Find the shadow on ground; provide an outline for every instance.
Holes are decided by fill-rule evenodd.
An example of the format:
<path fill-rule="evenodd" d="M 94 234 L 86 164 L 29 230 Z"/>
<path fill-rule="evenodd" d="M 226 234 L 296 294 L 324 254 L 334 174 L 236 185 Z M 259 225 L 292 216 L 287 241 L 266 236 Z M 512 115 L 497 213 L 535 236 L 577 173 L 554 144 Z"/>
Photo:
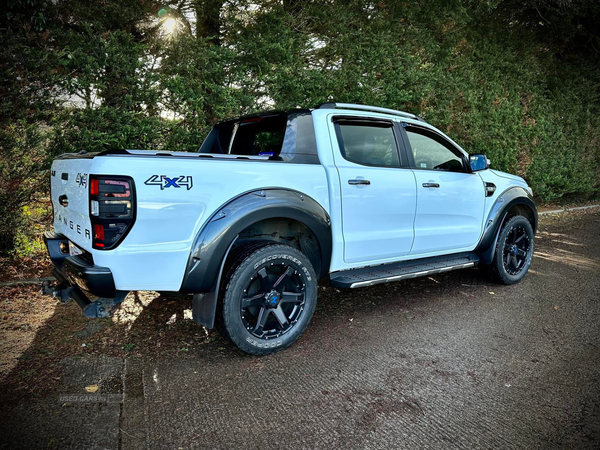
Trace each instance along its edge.
<path fill-rule="evenodd" d="M 574 219 L 546 220 L 539 229 L 537 253 L 530 275 L 518 286 L 498 286 L 489 283 L 472 269 L 357 290 L 341 290 L 319 286 L 319 304 L 306 334 L 290 349 L 264 358 L 247 356 L 213 331 L 207 332 L 189 319 L 190 297 L 167 298 L 154 293 L 134 294 L 116 318 L 98 321 L 85 320 L 75 305 L 57 306 L 1 383 L 0 444 L 4 448 L 273 448 L 293 445 L 297 448 L 502 448 L 545 447 L 596 448 L 600 440 L 600 330 L 600 282 L 598 278 L 600 215 L 588 214 Z M 85 401 L 64 401 L 59 395 L 92 396 Z"/>

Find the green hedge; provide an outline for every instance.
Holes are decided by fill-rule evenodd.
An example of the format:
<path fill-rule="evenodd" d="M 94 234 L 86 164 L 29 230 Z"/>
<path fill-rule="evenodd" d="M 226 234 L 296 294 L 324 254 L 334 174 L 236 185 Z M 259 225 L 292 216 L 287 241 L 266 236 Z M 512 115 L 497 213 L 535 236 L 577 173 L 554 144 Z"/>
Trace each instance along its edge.
<path fill-rule="evenodd" d="M 208 1 L 168 5 L 148 0 L 125 2 L 115 0 L 46 2 L 42 0 L 11 0 L 1 17 L 0 84 L 0 252 L 35 248 L 25 242 L 50 223 L 47 170 L 53 158 L 60 153 L 118 148 L 138 148 L 195 151 L 215 121 L 261 109 L 309 107 L 331 100 L 397 108 L 414 112 L 446 132 L 471 153 L 486 153 L 496 168 L 526 177 L 539 201 L 548 202 L 567 196 L 586 198 L 598 194 L 600 183 L 599 57 L 593 45 L 600 47 L 593 24 L 600 14 L 595 2 L 582 1 L 569 7 L 547 0 L 527 3 L 512 1 L 427 0 L 418 2 L 320 1 Z M 176 34 L 166 35 L 160 24 L 167 18 L 174 18 L 179 23 Z"/>

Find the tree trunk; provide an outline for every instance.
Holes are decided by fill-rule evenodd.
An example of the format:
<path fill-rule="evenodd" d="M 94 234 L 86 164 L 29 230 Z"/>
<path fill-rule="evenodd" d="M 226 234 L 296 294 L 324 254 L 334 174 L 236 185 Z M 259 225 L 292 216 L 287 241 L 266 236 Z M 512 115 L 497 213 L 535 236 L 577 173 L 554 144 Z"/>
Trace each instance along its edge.
<path fill-rule="evenodd" d="M 220 27 L 221 25 L 220 14 L 225 0 L 197 0 L 195 7 L 196 15 L 196 37 L 205 39 L 213 45 L 220 45 Z"/>

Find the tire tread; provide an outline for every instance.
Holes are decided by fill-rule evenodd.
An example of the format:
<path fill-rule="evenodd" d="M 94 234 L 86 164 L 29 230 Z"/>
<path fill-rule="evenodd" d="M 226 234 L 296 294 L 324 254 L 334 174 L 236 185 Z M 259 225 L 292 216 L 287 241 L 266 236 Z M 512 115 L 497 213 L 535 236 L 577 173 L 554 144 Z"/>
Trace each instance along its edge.
<path fill-rule="evenodd" d="M 507 285 L 518 283 L 524 276 L 516 280 L 509 277 L 503 269 L 502 254 L 502 249 L 504 240 L 502 239 L 505 229 L 512 227 L 515 222 L 523 220 L 531 226 L 528 220 L 524 217 L 520 215 L 514 215 L 507 219 L 503 224 L 500 231 L 498 239 L 495 245 L 494 256 L 491 264 L 480 264 L 479 268 L 486 277 L 497 283 Z M 534 245 L 533 240 L 530 245 Z"/>
<path fill-rule="evenodd" d="M 299 253 L 304 260 L 304 264 L 311 270 L 312 274 L 315 278 L 315 287 L 316 285 L 316 275 L 309 259 L 301 252 L 293 247 L 282 244 L 274 244 L 268 241 L 250 243 L 244 248 L 240 248 L 235 255 L 232 254 L 231 262 L 227 268 L 225 276 L 221 285 L 221 291 L 219 297 L 219 302 L 221 309 L 220 320 L 219 320 L 222 331 L 233 343 L 245 352 L 255 355 L 263 355 L 273 353 L 289 347 L 304 333 L 310 322 L 311 317 L 299 328 L 294 331 L 296 337 L 290 340 L 281 346 L 274 349 L 262 349 L 249 345 L 242 339 L 234 333 L 231 332 L 232 327 L 228 326 L 228 318 L 230 314 L 231 303 L 225 301 L 226 294 L 229 287 L 236 284 L 249 261 L 254 261 L 261 258 L 263 254 L 270 253 L 274 251 L 293 253 Z M 312 317 L 312 311 L 305 311 L 307 313 Z"/>

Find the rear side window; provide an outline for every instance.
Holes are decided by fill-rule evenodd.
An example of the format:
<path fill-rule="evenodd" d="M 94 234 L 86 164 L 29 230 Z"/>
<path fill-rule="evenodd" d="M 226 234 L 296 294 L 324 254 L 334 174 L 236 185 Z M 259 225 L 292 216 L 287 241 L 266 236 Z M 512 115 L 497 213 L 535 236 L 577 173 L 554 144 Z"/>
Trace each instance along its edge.
<path fill-rule="evenodd" d="M 340 147 L 343 157 L 349 161 L 362 165 L 386 167 L 400 167 L 399 155 L 392 124 L 385 123 L 351 122 L 336 122 L 336 129 L 340 143 Z"/>

